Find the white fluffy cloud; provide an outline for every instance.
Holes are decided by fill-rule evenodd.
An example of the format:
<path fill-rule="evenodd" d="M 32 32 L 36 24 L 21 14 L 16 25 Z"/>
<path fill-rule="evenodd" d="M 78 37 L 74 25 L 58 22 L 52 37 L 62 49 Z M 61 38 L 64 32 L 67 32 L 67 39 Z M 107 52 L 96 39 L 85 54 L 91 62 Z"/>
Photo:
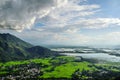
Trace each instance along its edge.
<path fill-rule="evenodd" d="M 82 0 L 50 0 L 18 0 L 0 0 L 0 28 L 8 29 L 12 29 L 15 30 L 20 31 L 26 28 L 29 29 L 36 23 L 39 22 L 37 23 L 41 22 L 45 24 L 45 26 L 60 27 L 64 27 L 70 23 L 71 23 L 71 20 L 77 17 L 82 17 L 94 14 L 97 11 L 93 11 L 91 10 L 96 9 L 100 7 L 99 5 L 81 5 L 79 4 L 85 0 Z"/>
<path fill-rule="evenodd" d="M 102 41 L 107 43 L 107 42 L 109 38 L 111 40 L 111 42 L 115 39 L 117 43 L 119 39 L 118 38 L 120 33 L 111 33 L 102 36 L 92 37 L 84 35 L 80 33 L 81 29 L 81 28 L 94 29 L 94 28 L 97 29 L 105 28 L 111 26 L 120 26 L 120 18 L 112 18 L 106 17 L 108 18 L 96 16 L 98 12 L 99 14 L 101 10 L 101 6 L 96 4 L 82 4 L 87 2 L 85 1 L 87 0 L 0 0 L 0 29 L 7 29 L 21 31 L 25 29 L 31 29 L 30 31 L 28 30 L 29 31 L 26 30 L 20 33 L 18 33 L 14 31 L 7 31 L 21 37 L 26 40 L 35 43 L 33 42 L 40 43 L 49 43 L 72 44 L 78 44 L 85 43 L 85 44 L 89 43 L 93 43 L 97 42 L 102 43 Z M 105 38 L 108 38 L 107 40 L 103 39 Z M 35 24 L 40 24 L 40 26 L 38 25 Z M 41 25 L 42 23 L 42 27 Z"/>
<path fill-rule="evenodd" d="M 78 26 L 82 26 L 86 28 L 90 28 L 92 29 L 96 28 L 94 29 L 99 29 L 112 26 L 112 25 L 116 26 L 120 26 L 120 19 L 118 18 L 95 18 L 91 19 L 81 19 L 78 21 L 74 23 L 76 24 L 72 24 Z"/>
<path fill-rule="evenodd" d="M 58 6 L 62 6 L 62 2 L 59 1 L 59 4 L 57 0 L 0 0 L 0 28 L 11 29 L 20 31 L 24 29 L 25 28 L 29 28 L 33 25 L 34 25 L 35 22 L 37 18 L 38 18 L 38 19 L 43 17 L 47 15 L 54 7 Z"/>
<path fill-rule="evenodd" d="M 16 31 L 21 31 L 26 28 L 29 29 L 32 27 L 33 27 L 33 29 L 39 31 L 43 31 L 43 30 L 51 32 L 70 32 L 72 28 L 73 29 L 75 30 L 71 32 L 78 31 L 81 27 L 90 28 L 97 28 L 97 29 L 111 26 L 112 25 L 120 25 L 120 19 L 118 18 L 93 18 L 89 16 L 96 14 L 100 9 L 100 6 L 96 4 L 83 4 L 86 0 L 49 0 L 12 0 L 0 0 L 0 28 L 18 30 Z M 40 23 L 44 24 L 44 27 L 40 28 L 34 28 L 35 26 L 33 25 L 38 23 Z"/>
<path fill-rule="evenodd" d="M 91 5 L 84 5 L 80 4 L 82 0 L 69 0 L 63 5 L 65 6 L 57 7 L 53 10 L 46 16 L 45 17 L 38 20 L 39 21 L 45 24 L 45 26 L 50 27 L 56 27 L 54 28 L 59 27 L 66 27 L 68 25 L 73 25 L 74 23 L 72 22 L 78 18 L 83 18 L 89 16 L 90 16 L 96 13 L 100 7 L 100 6 L 95 4 Z"/>

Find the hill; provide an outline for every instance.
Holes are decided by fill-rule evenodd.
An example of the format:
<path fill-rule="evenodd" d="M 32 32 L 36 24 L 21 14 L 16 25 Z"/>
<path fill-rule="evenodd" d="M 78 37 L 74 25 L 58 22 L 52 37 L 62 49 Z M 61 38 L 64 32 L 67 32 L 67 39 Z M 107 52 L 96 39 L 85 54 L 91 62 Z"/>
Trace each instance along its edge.
<path fill-rule="evenodd" d="M 44 47 L 38 46 L 33 46 L 35 47 L 27 48 L 27 50 L 32 56 L 33 57 L 46 57 L 50 56 L 55 55 L 52 51 Z"/>
<path fill-rule="evenodd" d="M 36 57 L 43 57 L 48 56 L 52 54 L 52 50 L 51 52 L 49 49 L 39 46 L 33 46 L 33 45 L 22 40 L 16 37 L 15 36 L 8 33 L 4 34 L 0 34 L 0 61 L 4 62 L 4 61 L 19 60 L 28 59 Z"/>

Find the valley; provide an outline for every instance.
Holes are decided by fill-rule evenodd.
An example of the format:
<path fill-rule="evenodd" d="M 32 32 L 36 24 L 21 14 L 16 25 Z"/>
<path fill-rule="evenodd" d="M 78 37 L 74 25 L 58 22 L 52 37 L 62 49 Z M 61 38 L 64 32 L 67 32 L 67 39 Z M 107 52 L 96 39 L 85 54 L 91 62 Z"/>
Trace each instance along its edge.
<path fill-rule="evenodd" d="M 3 63 L 1 61 L 0 66 L 0 79 L 11 79 L 9 80 L 16 79 L 41 79 L 49 79 L 47 80 L 51 79 L 54 80 L 58 79 L 73 80 L 90 80 L 88 79 L 95 80 L 113 80 L 117 80 L 120 76 L 120 64 L 119 60 L 115 60 L 118 58 L 114 57 L 110 57 L 114 55 L 112 55 L 108 56 L 109 54 L 105 53 L 88 53 L 90 52 L 82 53 L 63 53 L 63 52 L 58 54 L 61 54 L 58 56 L 54 56 L 43 58 L 38 58 L 26 60 L 15 61 L 11 61 Z M 62 48 L 61 50 L 66 51 L 70 50 L 71 51 L 73 50 L 71 49 L 66 49 L 66 50 Z M 59 51 L 61 52 L 59 47 L 58 53 Z M 55 51 L 55 49 L 50 49 L 53 50 Z M 84 49 L 87 50 L 89 49 Z M 108 57 L 107 59 L 107 55 Z M 106 55 L 106 58 L 105 56 Z"/>
<path fill-rule="evenodd" d="M 81 46 L 77 47 L 67 46 L 69 47 L 61 47 L 47 48 L 40 46 L 36 46 L 32 45 L 29 43 L 25 42 L 22 40 L 10 34 L 1 34 L 0 37 L 0 43 L 1 41 L 0 48 L 0 80 L 27 80 L 31 79 L 38 80 L 62 80 L 60 79 L 67 80 L 119 80 L 120 76 L 120 57 L 116 55 L 119 55 L 119 49 L 111 48 L 94 48 Z"/>

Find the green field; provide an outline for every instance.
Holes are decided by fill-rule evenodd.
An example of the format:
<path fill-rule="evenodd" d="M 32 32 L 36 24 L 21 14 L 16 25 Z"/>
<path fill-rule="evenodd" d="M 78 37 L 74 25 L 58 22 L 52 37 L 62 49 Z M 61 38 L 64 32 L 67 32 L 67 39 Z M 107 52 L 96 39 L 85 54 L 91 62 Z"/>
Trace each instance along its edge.
<path fill-rule="evenodd" d="M 76 72 L 74 71 L 79 70 L 79 72 L 88 71 L 88 72 L 92 72 L 104 70 L 107 71 L 120 72 L 120 63 L 115 63 L 117 65 L 113 65 L 114 63 L 94 63 L 87 61 L 84 60 L 78 61 L 77 62 L 75 57 L 62 56 L 57 57 L 43 58 L 37 59 L 33 59 L 21 61 L 9 61 L 11 62 L 0 63 L 0 75 L 1 77 L 9 75 L 14 75 L 12 76 L 19 75 L 21 74 L 19 73 L 24 73 L 26 75 L 32 74 L 34 73 L 29 73 L 26 71 L 36 68 L 39 72 L 40 70 L 40 74 L 37 75 L 36 78 L 69 78 L 67 79 L 72 78 L 72 75 Z M 87 76 L 85 75 L 82 77 L 86 76 L 85 79 Z"/>
<path fill-rule="evenodd" d="M 48 72 L 46 71 L 44 75 L 40 77 L 45 78 L 51 78 L 49 77 L 60 78 L 61 77 L 70 78 L 73 72 L 77 69 L 79 69 L 83 70 L 81 69 L 89 70 L 93 69 L 88 67 L 89 63 L 87 62 L 78 62 L 80 63 L 76 62 L 69 62 L 65 64 L 61 64 L 60 66 L 56 66 L 54 69 L 54 71 Z M 52 67 L 51 66 L 51 68 L 52 68 Z M 49 69 L 50 69 L 50 68 L 49 67 Z M 59 74 L 59 75 L 58 76 L 58 74 Z"/>

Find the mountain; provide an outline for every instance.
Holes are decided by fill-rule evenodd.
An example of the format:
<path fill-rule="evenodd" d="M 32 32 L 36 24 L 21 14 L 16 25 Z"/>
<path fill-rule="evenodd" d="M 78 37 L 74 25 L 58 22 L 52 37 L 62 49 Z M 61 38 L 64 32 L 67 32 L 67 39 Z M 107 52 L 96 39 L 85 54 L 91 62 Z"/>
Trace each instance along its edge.
<path fill-rule="evenodd" d="M 39 56 L 44 57 L 52 56 L 54 54 L 55 55 L 51 50 L 44 47 L 39 46 L 35 46 L 33 47 L 25 49 L 33 56 L 31 57 L 41 57 Z"/>
<path fill-rule="evenodd" d="M 28 59 L 38 57 L 44 57 L 54 55 L 51 53 L 53 53 L 52 51 L 46 48 L 39 46 L 33 46 L 33 45 L 22 40 L 8 33 L 4 34 L 0 34 L 0 61 L 1 61 L 5 62 L 3 61 L 19 60 Z"/>

